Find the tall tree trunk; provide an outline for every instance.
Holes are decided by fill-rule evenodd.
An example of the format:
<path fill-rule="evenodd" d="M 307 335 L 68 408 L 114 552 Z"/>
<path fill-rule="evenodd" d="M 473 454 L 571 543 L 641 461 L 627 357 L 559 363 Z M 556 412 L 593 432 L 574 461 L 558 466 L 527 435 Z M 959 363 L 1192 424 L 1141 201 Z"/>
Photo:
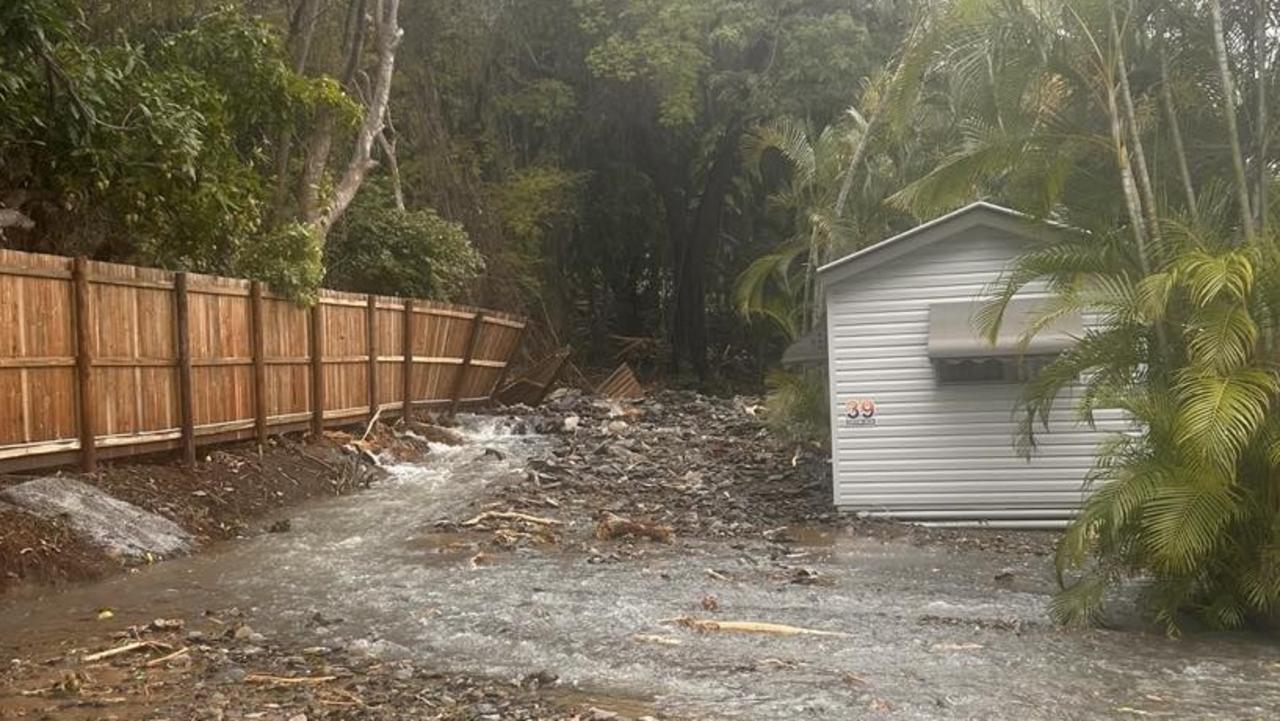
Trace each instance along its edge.
<path fill-rule="evenodd" d="M 290 52 L 293 71 L 298 74 L 305 73 L 318 15 L 318 0 L 302 0 L 291 17 L 287 42 Z M 277 137 L 273 162 L 275 178 L 272 207 L 271 225 L 275 226 L 284 222 L 289 212 L 289 165 L 293 150 L 293 135 L 291 129 L 283 129 Z"/>
<path fill-rule="evenodd" d="M 1269 66 L 1271 54 L 1268 49 L 1268 0 L 1257 0 L 1255 27 L 1256 59 L 1257 129 L 1255 134 L 1257 139 L 1256 169 L 1258 174 L 1257 205 L 1258 227 L 1265 233 L 1269 224 L 1269 202 L 1268 193 L 1270 182 L 1270 169 L 1267 155 L 1268 151 L 1269 131 L 1267 84 L 1271 77 Z"/>
<path fill-rule="evenodd" d="M 726 196 L 730 189 L 737 165 L 741 123 L 736 118 L 727 125 L 719 140 L 691 223 L 684 224 L 686 231 L 676 242 L 674 261 L 675 296 L 672 340 L 673 361 L 678 371 L 680 358 L 686 358 L 700 379 L 707 377 L 706 275 L 709 249 L 719 231 Z"/>
<path fill-rule="evenodd" d="M 344 213 L 357 193 L 373 163 L 371 159 L 372 146 L 384 127 L 394 69 L 396 48 L 399 44 L 402 32 L 398 23 L 399 0 L 379 0 L 376 4 L 376 37 L 378 61 L 372 76 L 370 95 L 363 122 L 357 132 L 355 144 L 346 168 L 335 188 L 332 200 L 327 210 L 314 224 L 322 238 Z"/>
<path fill-rule="evenodd" d="M 398 163 L 396 144 L 394 137 L 389 140 L 385 132 L 379 134 L 377 139 L 386 161 L 392 187 L 394 201 L 397 209 L 403 213 L 406 209 L 406 205 L 401 176 Z"/>
<path fill-rule="evenodd" d="M 843 176 L 834 207 L 834 221 L 839 222 L 842 217 L 859 168 L 867 154 L 873 134 L 878 130 L 881 114 L 881 101 L 878 100 L 866 125 Z"/>
<path fill-rule="evenodd" d="M 1129 81 L 1127 60 L 1124 50 L 1124 39 L 1120 32 L 1113 5 L 1109 5 L 1110 28 L 1115 49 L 1121 100 L 1135 165 L 1135 180 L 1141 196 L 1149 238 L 1158 245 L 1160 238 L 1158 211 L 1146 160 Z"/>
<path fill-rule="evenodd" d="M 1170 132 L 1188 211 L 1194 219 L 1198 214 L 1198 205 L 1193 180 L 1191 175 L 1177 111 L 1174 101 L 1169 73 L 1167 53 L 1164 47 L 1161 47 L 1160 54 L 1161 86 L 1161 96 L 1168 121 Z"/>
<path fill-rule="evenodd" d="M 1147 248 L 1147 236 L 1141 204 L 1131 166 L 1123 128 L 1123 121 L 1118 105 L 1115 78 L 1104 77 L 1105 91 L 1113 153 L 1121 181 L 1121 186 L 1127 212 L 1136 243 L 1141 269 L 1144 275 L 1149 274 L 1151 269 Z"/>
<path fill-rule="evenodd" d="M 1254 236 L 1254 222 L 1236 116 L 1236 95 L 1232 73 L 1225 43 L 1225 33 L 1220 0 L 1209 0 L 1213 31 L 1213 39 L 1223 98 L 1222 104 L 1226 121 L 1239 202 L 1244 236 L 1246 241 L 1252 241 Z"/>

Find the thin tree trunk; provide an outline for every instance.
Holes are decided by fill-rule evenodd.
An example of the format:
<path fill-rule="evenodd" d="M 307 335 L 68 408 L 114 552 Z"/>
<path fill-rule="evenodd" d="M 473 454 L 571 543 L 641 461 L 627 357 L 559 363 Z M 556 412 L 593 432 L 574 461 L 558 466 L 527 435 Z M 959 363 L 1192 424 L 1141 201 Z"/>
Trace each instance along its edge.
<path fill-rule="evenodd" d="M 1268 157 L 1269 123 L 1267 101 L 1267 83 L 1270 77 L 1269 66 L 1270 54 L 1267 47 L 1268 6 L 1266 0 L 1257 0 L 1257 11 L 1255 23 L 1257 94 L 1257 150 L 1256 163 L 1258 176 L 1257 203 L 1258 226 L 1265 233 L 1269 224 L 1269 203 L 1268 192 L 1270 181 Z"/>
<path fill-rule="evenodd" d="M 341 217 L 357 193 L 373 163 L 371 157 L 373 143 L 384 127 L 394 69 L 396 48 L 399 44 L 402 32 L 398 23 L 399 0 L 380 0 L 376 5 L 378 63 L 372 78 L 371 95 L 364 119 L 357 133 L 355 145 L 345 171 L 335 187 L 334 195 L 329 207 L 315 225 L 322 236 Z"/>
<path fill-rule="evenodd" d="M 1227 126 L 1245 240 L 1252 241 L 1254 236 L 1254 225 L 1242 149 L 1236 119 L 1236 96 L 1233 78 L 1225 43 L 1225 33 L 1220 0 L 1209 0 L 1213 31 L 1213 38 L 1223 97 L 1222 103 Z"/>
<path fill-rule="evenodd" d="M 881 101 L 878 101 L 876 106 L 871 115 L 846 169 L 837 197 L 834 208 L 834 220 L 838 223 L 842 217 L 859 168 L 866 156 L 873 133 L 879 128 Z"/>
<path fill-rule="evenodd" d="M 1112 4 L 1109 8 L 1109 18 L 1119 71 L 1118 76 L 1123 110 L 1129 134 L 1135 167 L 1135 178 L 1143 203 L 1148 235 L 1159 246 L 1160 233 L 1157 207 L 1137 120 L 1128 75 L 1128 69 L 1123 40 Z"/>
<path fill-rule="evenodd" d="M 1179 121 L 1173 97 L 1168 67 L 1167 53 L 1162 46 L 1160 53 L 1161 75 L 1161 95 L 1168 121 L 1181 181 L 1189 213 L 1195 218 L 1198 214 L 1198 204 Z"/>
<path fill-rule="evenodd" d="M 305 72 L 318 15 L 318 0 L 302 0 L 291 18 L 287 43 L 291 52 L 292 68 L 295 73 L 300 75 Z M 284 222 L 288 214 L 288 185 L 289 164 L 293 150 L 293 133 L 291 128 L 282 129 L 277 137 L 274 158 L 275 187 L 273 194 L 271 225 L 275 226 Z"/>
<path fill-rule="evenodd" d="M 390 177 L 395 205 L 399 211 L 404 212 L 406 208 L 405 197 L 398 162 L 395 138 L 388 139 L 386 132 L 378 134 L 378 142 L 386 159 L 387 167 Z"/>
<path fill-rule="evenodd" d="M 1125 142 L 1121 116 L 1116 97 L 1116 84 L 1113 78 L 1106 77 L 1102 79 L 1106 86 L 1106 97 L 1108 110 L 1110 131 L 1115 159 L 1120 176 L 1122 189 L 1127 211 L 1136 241 L 1141 269 L 1144 275 L 1148 275 L 1151 269 L 1146 245 L 1147 237 L 1140 201 Z"/>

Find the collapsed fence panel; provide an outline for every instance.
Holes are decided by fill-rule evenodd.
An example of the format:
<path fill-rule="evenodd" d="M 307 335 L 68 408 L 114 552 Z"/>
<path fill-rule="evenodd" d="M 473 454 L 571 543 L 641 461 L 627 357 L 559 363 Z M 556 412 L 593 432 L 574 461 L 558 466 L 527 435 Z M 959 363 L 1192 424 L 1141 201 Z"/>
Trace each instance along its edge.
<path fill-rule="evenodd" d="M 304 429 L 402 412 L 403 406 L 448 410 L 489 400 L 519 347 L 527 320 L 508 313 L 422 300 L 321 290 L 316 304 L 308 309 L 249 281 L 0 249 L 0 472 L 78 463 L 90 470 L 99 458 L 180 448 L 190 461 L 197 445 Z"/>

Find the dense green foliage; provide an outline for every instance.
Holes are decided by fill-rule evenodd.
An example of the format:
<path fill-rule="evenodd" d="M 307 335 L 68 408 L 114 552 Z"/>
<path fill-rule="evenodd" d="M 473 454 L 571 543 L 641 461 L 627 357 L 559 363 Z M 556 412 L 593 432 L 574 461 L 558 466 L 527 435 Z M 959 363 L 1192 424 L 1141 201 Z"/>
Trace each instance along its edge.
<path fill-rule="evenodd" d="M 329 235 L 326 251 L 326 286 L 345 290 L 448 300 L 460 296 L 484 268 L 484 259 L 473 247 L 460 224 L 442 219 L 434 210 L 401 210 L 395 207 L 390 193 L 381 182 L 365 188 L 344 217 Z"/>
<path fill-rule="evenodd" d="M 202 16 L 179 30 L 147 32 L 101 44 L 85 43 L 68 4 L 24 0 L 6 5 L 0 74 L 0 104 L 7 108 L 0 125 L 0 198 L 8 207 L 21 207 L 34 223 L 25 246 L 145 264 L 261 277 L 292 293 L 314 288 L 320 274 L 319 247 L 313 235 L 298 227 L 264 225 L 270 190 L 267 157 L 271 139 L 282 130 L 298 126 L 320 105 L 351 112 L 351 102 L 330 82 L 299 77 L 286 67 L 277 36 L 268 25 L 228 9 Z"/>
<path fill-rule="evenodd" d="M 825 373 L 821 370 L 809 369 L 791 371 L 778 369 L 770 372 L 766 378 L 767 392 L 765 397 L 766 419 L 772 431 L 780 438 L 799 443 L 812 443 L 823 446 L 830 446 L 830 416 Z"/>

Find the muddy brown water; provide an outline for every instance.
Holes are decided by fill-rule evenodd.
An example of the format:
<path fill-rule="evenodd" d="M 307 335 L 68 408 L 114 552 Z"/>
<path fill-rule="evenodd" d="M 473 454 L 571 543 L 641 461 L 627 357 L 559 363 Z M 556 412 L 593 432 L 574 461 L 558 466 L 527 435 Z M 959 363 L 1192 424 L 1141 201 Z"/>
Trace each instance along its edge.
<path fill-rule="evenodd" d="M 792 528 L 785 552 L 767 543 L 682 540 L 672 547 L 648 547 L 641 557 L 599 564 L 600 554 L 565 553 L 546 547 L 497 555 L 490 564 L 471 564 L 483 534 L 443 532 L 434 523 L 455 515 L 489 483 L 502 482 L 547 448 L 537 437 L 511 436 L 493 420 L 475 420 L 469 447 L 439 448 L 427 464 L 398 467 L 393 478 L 359 495 L 312 503 L 293 513 L 292 532 L 259 536 L 99 583 L 56 592 L 27 592 L 0 602 L 0 654 L 16 654 L 58 637 L 99 630 L 96 609 L 107 605 L 125 624 L 235 606 L 250 611 L 255 631 L 310 645 L 344 645 L 442 668 L 514 678 L 541 671 L 561 680 L 554 694 L 631 714 L 659 713 L 688 718 L 761 719 L 1110 719 L 1115 718 L 1280 719 L 1280 648 L 1244 635 L 1201 636 L 1175 641 L 1145 631 L 1069 631 L 1049 625 L 1045 613 L 1053 589 L 1045 558 L 928 547 L 861 537 L 826 528 Z M 839 634 L 823 636 L 700 632 L 672 622 L 680 617 L 778 623 Z M 503 460 L 482 456 L 485 446 L 503 451 Z"/>

